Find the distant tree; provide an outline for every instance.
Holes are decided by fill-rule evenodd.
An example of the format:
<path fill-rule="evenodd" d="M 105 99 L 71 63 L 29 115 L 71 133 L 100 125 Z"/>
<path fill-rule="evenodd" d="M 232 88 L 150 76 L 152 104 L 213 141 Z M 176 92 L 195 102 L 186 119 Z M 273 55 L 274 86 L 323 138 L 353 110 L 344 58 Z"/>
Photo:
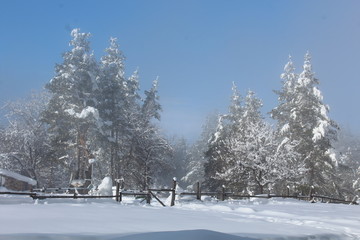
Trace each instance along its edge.
<path fill-rule="evenodd" d="M 204 176 L 205 178 L 204 165 L 206 161 L 205 153 L 208 147 L 208 143 L 213 134 L 215 133 L 218 121 L 218 113 L 215 112 L 208 115 L 204 124 L 202 127 L 202 132 L 200 137 L 198 141 L 197 141 L 189 148 L 187 160 L 185 168 L 186 168 L 186 175 L 181 179 L 190 187 L 197 182 L 205 182 Z"/>
<path fill-rule="evenodd" d="M 349 129 L 342 128 L 338 135 L 338 140 L 335 144 L 334 148 L 337 155 L 338 163 L 336 170 L 337 178 L 338 180 L 339 192 L 338 194 L 342 197 L 346 197 L 351 198 L 356 195 L 357 195 L 360 190 L 360 137 L 352 133 Z"/>
<path fill-rule="evenodd" d="M 189 147 L 187 141 L 182 137 L 173 137 L 169 142 L 170 145 L 172 149 L 172 153 L 170 159 L 171 166 L 174 168 L 174 172 L 169 172 L 164 180 L 166 180 L 170 183 L 171 179 L 176 176 L 177 181 L 180 186 L 185 186 L 185 182 L 183 178 L 186 174 L 187 169 L 187 165 L 189 161 L 190 154 L 189 153 Z"/>

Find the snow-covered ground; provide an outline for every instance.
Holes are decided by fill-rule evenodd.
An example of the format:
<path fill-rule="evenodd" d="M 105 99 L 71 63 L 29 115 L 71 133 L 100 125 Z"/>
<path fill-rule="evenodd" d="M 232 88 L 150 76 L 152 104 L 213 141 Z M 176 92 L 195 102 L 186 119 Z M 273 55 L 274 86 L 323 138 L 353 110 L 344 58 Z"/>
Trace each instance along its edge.
<path fill-rule="evenodd" d="M 238 200 L 221 202 L 207 198 L 202 201 L 190 200 L 179 200 L 175 207 L 163 207 L 153 200 L 150 206 L 130 198 L 125 198 L 122 203 L 116 203 L 113 199 L 101 200 L 94 200 L 74 199 L 64 200 L 52 199 L 35 201 L 25 196 L 18 196 L 0 195 L 0 240 L 38 239 L 65 240 L 65 239 L 86 240 L 104 239 L 109 240 L 189 240 L 194 239 L 203 240 L 276 239 L 360 239 L 360 206 L 339 204 L 311 203 L 296 200 L 268 199 Z"/>

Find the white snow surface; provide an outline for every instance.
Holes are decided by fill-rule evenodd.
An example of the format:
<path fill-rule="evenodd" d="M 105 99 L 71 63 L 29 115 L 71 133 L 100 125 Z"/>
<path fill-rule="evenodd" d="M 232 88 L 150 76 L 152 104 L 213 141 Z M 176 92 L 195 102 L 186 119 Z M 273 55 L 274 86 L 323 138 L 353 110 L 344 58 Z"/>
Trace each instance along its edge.
<path fill-rule="evenodd" d="M 209 198 L 203 198 L 201 202 L 190 198 L 178 200 L 175 207 L 162 207 L 154 200 L 148 205 L 132 198 L 124 198 L 124 202 L 118 203 L 112 199 L 104 200 L 90 200 L 76 199 L 62 200 L 53 199 L 33 201 L 30 197 L 20 196 L 0 195 L 0 240 L 41 239 L 60 240 L 73 239 L 137 240 L 178 240 L 182 239 L 191 240 L 212 240 L 289 239 L 320 239 L 324 240 L 333 239 L 360 239 L 360 206 L 352 205 L 342 205 L 319 203 L 309 203 L 304 201 L 277 199 L 230 200 L 222 202 Z"/>
<path fill-rule="evenodd" d="M 112 179 L 109 177 L 105 177 L 102 181 L 100 185 L 99 184 L 98 189 L 95 193 L 96 195 L 105 196 L 112 196 Z"/>
<path fill-rule="evenodd" d="M 35 186 L 37 183 L 37 181 L 33 179 L 19 174 L 5 169 L 1 169 L 0 167 L 0 175 L 1 175 L 13 178 L 23 182 L 25 182 L 31 185 Z"/>
<path fill-rule="evenodd" d="M 82 110 L 81 113 L 75 113 L 77 112 L 73 109 L 67 109 L 64 111 L 68 113 L 68 114 L 77 118 L 84 119 L 91 115 L 93 115 L 95 119 L 99 119 L 98 110 L 92 107 L 88 106 Z"/>

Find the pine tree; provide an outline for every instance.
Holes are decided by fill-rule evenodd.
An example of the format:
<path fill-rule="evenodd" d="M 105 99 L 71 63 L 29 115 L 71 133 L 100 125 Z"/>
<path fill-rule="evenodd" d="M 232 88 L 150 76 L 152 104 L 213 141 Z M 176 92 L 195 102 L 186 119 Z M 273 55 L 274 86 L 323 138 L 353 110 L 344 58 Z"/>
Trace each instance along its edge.
<path fill-rule="evenodd" d="M 299 172 L 304 172 L 303 164 L 300 160 L 300 156 L 296 150 L 296 148 L 299 143 L 296 132 L 289 131 L 290 124 L 293 120 L 292 110 L 296 108 L 296 105 L 294 101 L 296 94 L 295 87 L 297 83 L 298 76 L 295 72 L 295 68 L 291 56 L 289 56 L 289 60 L 284 68 L 284 72 L 279 76 L 282 80 L 282 89 L 273 91 L 278 95 L 278 106 L 273 109 L 270 113 L 272 118 L 277 119 L 277 138 L 278 142 L 277 153 L 277 158 L 280 163 L 286 166 L 292 166 L 292 168 L 284 168 L 290 171 L 284 172 L 285 177 L 280 181 L 276 182 L 279 188 L 283 188 L 286 186 L 293 185 L 301 180 L 302 176 L 299 176 Z M 292 171 L 296 169 L 296 172 Z"/>
<path fill-rule="evenodd" d="M 240 120 L 243 113 L 243 108 L 241 104 L 241 97 L 235 84 L 233 82 L 231 102 L 228 114 L 219 116 L 216 131 L 210 139 L 208 143 L 208 148 L 205 154 L 207 161 L 204 165 L 205 175 L 205 183 L 210 190 L 216 190 L 225 185 L 236 182 L 241 184 L 241 182 L 235 180 L 226 173 L 226 167 L 236 161 L 233 149 L 235 135 L 239 130 L 241 126 Z M 236 175 L 236 179 L 240 178 Z M 239 187 L 238 185 L 233 187 Z"/>
<path fill-rule="evenodd" d="M 103 125 L 101 129 L 102 145 L 102 161 L 108 160 L 109 162 L 107 171 L 114 180 L 120 177 L 120 157 L 121 153 L 119 147 L 124 137 L 125 132 L 124 127 L 126 123 L 125 117 L 128 110 L 126 104 L 128 95 L 127 82 L 124 71 L 124 58 L 122 53 L 119 48 L 116 38 L 110 38 L 110 46 L 106 49 L 107 55 L 101 58 L 101 73 L 97 83 L 98 87 L 97 92 L 97 106 Z"/>
<path fill-rule="evenodd" d="M 205 177 L 209 187 L 214 191 L 223 184 L 236 190 L 248 193 L 264 193 L 267 187 L 271 188 L 275 185 L 287 178 L 292 174 L 290 163 L 292 163 L 295 155 L 291 150 L 295 147 L 286 140 L 280 143 L 276 133 L 273 129 L 264 119 L 260 111 L 262 105 L 262 101 L 256 97 L 254 92 L 249 91 L 243 103 L 235 85 L 233 85 L 233 94 L 228 114 L 220 117 L 219 123 L 216 131 L 211 138 L 208 150 L 206 153 L 208 160 L 205 164 Z M 288 157 L 290 161 L 285 161 Z"/>
<path fill-rule="evenodd" d="M 249 91 L 245 99 L 244 105 L 242 108 L 242 115 L 239 115 L 237 119 L 234 119 L 237 126 L 232 136 L 231 143 L 229 148 L 234 156 L 232 159 L 225 164 L 221 176 L 227 180 L 231 186 L 235 187 L 239 190 L 245 191 L 249 193 L 264 193 L 265 188 L 270 184 L 272 184 L 280 177 L 278 168 L 281 167 L 276 164 L 275 154 L 276 152 L 276 140 L 274 132 L 271 127 L 264 120 L 259 109 L 263 106 L 261 100 L 256 97 L 254 92 Z"/>
<path fill-rule="evenodd" d="M 337 155 L 338 162 L 336 172 L 338 180 L 339 192 L 339 196 L 352 200 L 355 195 L 356 195 L 356 191 L 360 191 L 360 140 L 359 136 L 355 135 L 349 130 L 345 128 L 341 128 L 338 135 L 338 140 L 335 144 L 335 151 Z"/>
<path fill-rule="evenodd" d="M 129 122 L 131 130 L 131 133 L 129 141 L 129 147 L 128 151 L 124 157 L 124 176 L 130 184 L 145 189 L 149 187 L 153 184 L 160 184 L 161 178 L 161 174 L 169 170 L 173 171 L 171 164 L 168 160 L 172 150 L 168 142 L 161 134 L 159 129 L 154 122 L 156 120 L 160 120 L 160 116 L 161 106 L 159 102 L 158 89 L 157 91 L 158 81 L 155 80 L 151 89 L 145 92 L 145 98 L 141 106 L 135 108 L 133 113 L 128 115 L 131 121 Z"/>
<path fill-rule="evenodd" d="M 79 29 L 74 29 L 71 33 L 72 39 L 70 42 L 71 50 L 63 54 L 64 63 L 56 65 L 55 70 L 55 75 L 45 87 L 51 92 L 51 98 L 46 110 L 43 112 L 43 120 L 50 125 L 52 145 L 57 151 L 58 158 L 67 159 L 73 171 L 71 179 L 89 179 L 91 174 L 89 171 L 89 165 L 88 160 L 92 151 L 90 137 L 96 132 L 97 124 L 99 119 L 96 107 L 96 101 L 94 92 L 97 88 L 96 81 L 98 74 L 98 67 L 92 52 L 90 50 L 89 33 L 81 33 Z"/>
<path fill-rule="evenodd" d="M 275 90 L 274 92 L 278 95 L 278 102 L 279 100 L 278 106 L 274 108 L 271 112 L 271 116 L 278 121 L 277 122 L 278 128 L 280 132 L 287 132 L 292 115 L 292 111 L 296 106 L 293 100 L 296 96 L 295 87 L 296 81 L 297 83 L 298 76 L 295 72 L 295 68 L 290 55 L 289 60 L 287 64 L 285 65 L 284 69 L 284 73 L 281 74 L 282 84 L 282 89 L 279 91 Z"/>
<path fill-rule="evenodd" d="M 337 125 L 328 116 L 329 107 L 323 103 L 323 97 L 318 87 L 319 81 L 313 76 L 310 53 L 306 53 L 304 61 L 303 70 L 297 77 L 293 72 L 291 61 L 285 66 L 285 73 L 281 76 L 284 79 L 282 91 L 278 92 L 279 98 L 279 106 L 272 111 L 272 117 L 278 121 L 278 127 L 283 139 L 287 138 L 292 142 L 297 144 L 295 151 L 299 154 L 298 163 L 304 166 L 299 172 L 300 180 L 300 184 L 308 186 L 315 186 L 319 192 L 330 194 L 334 192 L 334 165 L 330 155 L 332 147 L 332 143 L 336 138 L 336 133 Z"/>

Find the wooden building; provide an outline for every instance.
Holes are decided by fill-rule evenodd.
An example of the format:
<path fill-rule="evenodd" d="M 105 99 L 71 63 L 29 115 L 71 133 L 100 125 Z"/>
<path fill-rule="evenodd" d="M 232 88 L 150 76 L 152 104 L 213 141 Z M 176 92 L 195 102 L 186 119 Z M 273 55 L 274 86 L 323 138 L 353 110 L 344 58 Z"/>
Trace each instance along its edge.
<path fill-rule="evenodd" d="M 4 169 L 0 169 L 0 188 L 3 187 L 11 191 L 31 191 L 33 188 L 37 183 L 35 180 L 30 178 L 11 171 Z"/>

